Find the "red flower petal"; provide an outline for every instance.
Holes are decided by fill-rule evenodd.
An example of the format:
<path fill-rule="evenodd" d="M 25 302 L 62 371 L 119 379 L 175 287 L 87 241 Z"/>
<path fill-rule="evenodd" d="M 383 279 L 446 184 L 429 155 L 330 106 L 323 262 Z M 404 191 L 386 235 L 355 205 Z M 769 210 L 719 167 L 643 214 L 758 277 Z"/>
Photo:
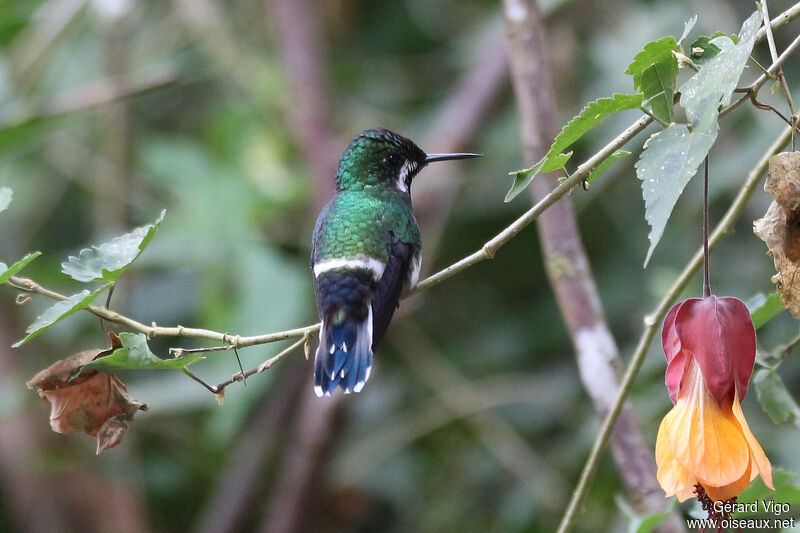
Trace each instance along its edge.
<path fill-rule="evenodd" d="M 731 400 L 735 387 L 738 391 L 740 400 L 744 398 L 754 363 L 756 349 L 754 328 L 747 308 L 740 300 L 730 297 L 717 297 L 713 295 L 707 298 L 686 300 L 678 309 L 674 318 L 674 326 L 682 350 L 689 351 L 698 362 L 710 393 L 720 402 L 726 399 Z"/>
<path fill-rule="evenodd" d="M 665 354 L 667 362 L 667 368 L 665 376 L 665 383 L 668 388 L 670 397 L 673 403 L 676 403 L 688 362 L 690 358 L 685 357 L 675 326 L 675 318 L 679 309 L 686 302 L 679 302 L 670 309 L 665 319 L 662 331 L 662 344 Z"/>

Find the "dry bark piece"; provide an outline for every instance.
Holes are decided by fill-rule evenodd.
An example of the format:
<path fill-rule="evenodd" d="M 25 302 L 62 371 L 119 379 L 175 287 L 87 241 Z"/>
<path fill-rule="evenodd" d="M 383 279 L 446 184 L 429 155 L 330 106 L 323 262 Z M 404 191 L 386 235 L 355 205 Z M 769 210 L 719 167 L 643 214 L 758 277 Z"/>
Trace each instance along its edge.
<path fill-rule="evenodd" d="M 764 189 L 775 197 L 764 217 L 754 222 L 753 229 L 755 234 L 764 241 L 768 248 L 768 255 L 772 257 L 777 272 L 771 279 L 781 296 L 781 302 L 784 308 L 788 309 L 795 318 L 800 319 L 800 244 L 800 152 L 775 154 L 770 158 L 767 178 Z"/>
<path fill-rule="evenodd" d="M 77 353 L 55 363 L 32 378 L 27 384 L 30 389 L 36 388 L 41 398 L 51 406 L 50 423 L 53 431 L 64 434 L 79 431 L 83 431 L 98 438 L 97 454 L 120 443 L 127 426 L 126 421 L 130 421 L 138 410 L 147 410 L 146 404 L 137 401 L 128 394 L 125 386 L 114 374 L 92 370 L 88 370 L 73 378 L 81 367 L 94 359 L 108 354 L 121 345 L 117 336 L 110 333 L 111 347 L 104 350 L 89 350 Z"/>

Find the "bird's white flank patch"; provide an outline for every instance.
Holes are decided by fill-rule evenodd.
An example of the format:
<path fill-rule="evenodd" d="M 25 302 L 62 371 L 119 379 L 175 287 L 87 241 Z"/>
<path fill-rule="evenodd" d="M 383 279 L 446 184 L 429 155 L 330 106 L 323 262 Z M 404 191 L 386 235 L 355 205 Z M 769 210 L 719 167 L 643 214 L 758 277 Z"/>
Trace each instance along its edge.
<path fill-rule="evenodd" d="M 410 290 L 414 288 L 418 282 L 421 268 L 422 260 L 422 254 L 419 252 L 414 255 L 409 276 L 409 281 L 408 286 L 405 290 Z"/>
<path fill-rule="evenodd" d="M 342 257 L 325 260 L 315 264 L 313 268 L 314 276 L 317 277 L 323 273 L 337 268 L 364 269 L 371 271 L 374 275 L 374 279 L 378 279 L 382 276 L 385 269 L 385 263 L 377 259 L 361 255 L 356 258 L 350 258 Z"/>

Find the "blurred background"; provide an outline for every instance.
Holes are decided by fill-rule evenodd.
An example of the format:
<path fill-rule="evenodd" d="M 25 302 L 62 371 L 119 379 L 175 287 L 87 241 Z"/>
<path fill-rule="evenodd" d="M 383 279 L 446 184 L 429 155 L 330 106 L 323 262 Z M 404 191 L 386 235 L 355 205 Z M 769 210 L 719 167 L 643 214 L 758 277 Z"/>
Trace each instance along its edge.
<path fill-rule="evenodd" d="M 427 152 L 464 150 L 487 154 L 482 159 L 427 168 L 415 182 L 414 201 L 425 244 L 424 276 L 472 253 L 530 206 L 526 194 L 505 205 L 511 171 L 525 167 L 505 54 L 505 35 L 500 4 L 485 0 L 303 0 L 7 0 L 0 2 L 0 185 L 14 189 L 13 203 L 0 217 L 0 259 L 9 263 L 36 249 L 45 253 L 22 273 L 66 295 L 84 288 L 58 271 L 66 256 L 152 221 L 166 207 L 166 219 L 150 247 L 117 284 L 111 307 L 144 323 L 179 324 L 251 336 L 316 322 L 308 260 L 310 235 L 317 212 L 332 195 L 336 158 L 359 131 L 380 125 L 411 137 Z M 48 429 L 48 406 L 24 386 L 27 378 L 70 353 L 107 345 L 96 317 L 76 314 L 19 350 L 8 348 L 50 302 L 40 298 L 18 307 L 11 287 L 0 287 L 0 530 L 11 532 L 233 532 L 535 532 L 555 529 L 600 424 L 576 371 L 572 347 L 546 279 L 536 230 L 531 225 L 489 260 L 403 303 L 380 349 L 372 378 L 362 394 L 318 401 L 312 393 L 312 364 L 298 352 L 226 392 L 224 404 L 179 371 L 128 372 L 120 375 L 133 397 L 151 407 L 137 416 L 120 446 L 95 457 L 95 439 L 82 434 L 58 435 Z M 653 307 L 700 244 L 701 182 L 690 183 L 647 270 L 642 269 L 648 233 L 633 156 L 617 162 L 588 190 L 571 193 L 611 331 L 627 360 Z M 750 2 L 646 0 L 542 1 L 560 124 L 575 115 L 588 100 L 633 89 L 624 69 L 646 42 L 681 32 L 688 17 L 700 15 L 692 37 L 720 30 L 734 34 L 755 7 Z M 756 160 L 784 127 L 774 115 L 745 106 L 724 118 L 711 161 L 712 222 L 718 220 Z M 712 285 L 716 293 L 746 299 L 771 291 L 772 262 L 750 228 L 771 200 L 759 189 L 735 232 L 712 253 Z M 612 460 L 606 453 L 578 522 L 578 531 L 626 531 L 625 519 L 616 500 L 625 494 Z M 670 404 L 663 382 L 663 352 L 653 345 L 631 399 L 649 444 Z M 800 472 L 797 427 L 773 425 L 752 396 L 743 405 L 751 427 L 775 466 Z M 611 118 L 577 146 L 572 161 L 581 162 L 639 116 L 634 110 Z M 212 384 L 224 381 L 239 369 L 232 353 L 218 351 L 191 369 Z M 786 312 L 759 331 L 759 349 L 769 351 L 795 337 L 798 326 Z M 244 368 L 254 367 L 286 346 L 277 343 L 239 350 Z M 800 363 L 791 357 L 780 372 L 795 394 L 800 394 Z M 190 339 L 156 339 L 150 347 L 164 357 L 171 346 L 208 346 Z M 784 66 L 791 88 L 800 87 L 800 57 Z M 799 32 L 795 22 L 775 34 L 779 51 Z M 786 112 L 785 101 L 764 91 L 762 98 Z M 652 128 L 625 147 L 637 153 Z M 773 17 L 792 3 L 772 0 Z M 685 295 L 700 294 L 699 275 Z M 763 44 L 754 55 L 770 64 Z"/>

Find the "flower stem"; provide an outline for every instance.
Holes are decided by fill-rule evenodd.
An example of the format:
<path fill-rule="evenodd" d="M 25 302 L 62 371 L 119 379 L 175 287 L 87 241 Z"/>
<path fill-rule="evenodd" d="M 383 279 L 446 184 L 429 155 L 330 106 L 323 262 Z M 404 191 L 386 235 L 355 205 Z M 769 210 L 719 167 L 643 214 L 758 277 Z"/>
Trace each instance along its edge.
<path fill-rule="evenodd" d="M 705 299 L 711 295 L 709 269 L 709 202 L 708 198 L 709 178 L 709 159 L 706 155 L 704 166 L 704 185 L 703 208 L 703 242 L 704 264 L 703 293 Z"/>

